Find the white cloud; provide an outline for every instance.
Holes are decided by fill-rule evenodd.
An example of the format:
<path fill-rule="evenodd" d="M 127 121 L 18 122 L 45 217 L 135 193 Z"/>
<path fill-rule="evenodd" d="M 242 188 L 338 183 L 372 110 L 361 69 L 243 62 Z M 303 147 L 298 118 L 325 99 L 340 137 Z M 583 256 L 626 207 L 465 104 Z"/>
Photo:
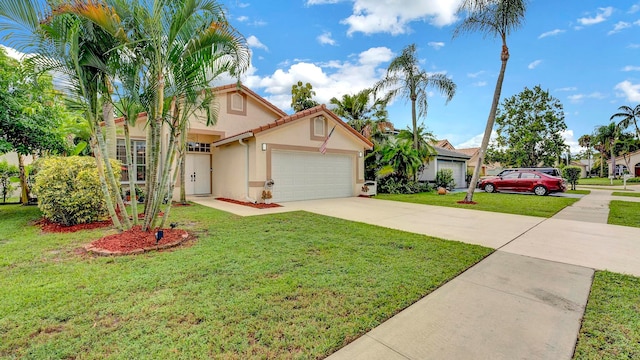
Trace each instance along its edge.
<path fill-rule="evenodd" d="M 309 0 L 305 3 L 308 5 L 314 5 L 329 4 L 333 4 L 338 3 L 345 0 Z"/>
<path fill-rule="evenodd" d="M 336 41 L 332 38 L 332 36 L 331 32 L 324 32 L 324 33 L 318 36 L 317 39 L 320 44 L 325 45 L 332 45 L 332 46 L 336 45 Z"/>
<path fill-rule="evenodd" d="M 555 91 L 576 91 L 577 89 L 577 87 L 565 87 L 561 88 L 555 89 Z"/>
<path fill-rule="evenodd" d="M 263 49 L 267 51 L 268 51 L 268 47 L 262 43 L 260 41 L 256 36 L 252 35 L 247 38 L 247 44 L 252 48 Z"/>
<path fill-rule="evenodd" d="M 0 44 L 0 47 L 5 51 L 8 56 L 17 60 L 22 60 L 22 59 L 26 54 L 19 51 L 10 47 L 5 46 Z"/>
<path fill-rule="evenodd" d="M 629 14 L 632 14 L 637 12 L 640 11 L 640 4 L 635 4 L 631 6 L 631 7 L 628 11 Z"/>
<path fill-rule="evenodd" d="M 620 21 L 619 22 L 615 24 L 613 29 L 607 33 L 609 34 L 607 35 L 611 35 L 619 32 L 623 30 L 624 29 L 631 27 L 632 25 L 626 22 Z"/>
<path fill-rule="evenodd" d="M 290 111 L 291 93 L 291 86 L 298 81 L 305 83 L 309 82 L 316 93 L 314 99 L 320 103 L 328 103 L 331 97 L 340 97 L 344 94 L 350 94 L 372 86 L 383 75 L 385 67 L 381 66 L 392 59 L 394 55 L 392 51 L 385 47 L 375 47 L 357 54 L 355 61 L 331 61 L 321 64 L 317 64 L 304 61 L 297 62 L 285 69 L 278 69 L 270 75 L 263 77 L 252 74 L 243 77 L 243 83 L 253 89 L 264 89 L 266 99 L 270 101 L 280 108 Z"/>
<path fill-rule="evenodd" d="M 640 84 L 634 84 L 627 80 L 621 82 L 616 85 L 614 89 L 618 90 L 623 93 L 617 96 L 626 97 L 628 101 L 633 102 L 640 102 Z"/>
<path fill-rule="evenodd" d="M 572 129 L 568 129 L 561 132 L 561 135 L 567 145 L 570 147 L 570 151 L 572 154 L 576 154 L 582 150 L 582 149 L 578 142 L 574 137 L 574 133 Z"/>
<path fill-rule="evenodd" d="M 640 66 L 628 66 L 630 65 L 623 67 L 622 71 L 628 72 L 629 71 L 640 71 Z"/>
<path fill-rule="evenodd" d="M 477 87 L 483 87 L 487 85 L 487 82 L 485 81 L 480 81 L 473 83 L 472 86 Z"/>
<path fill-rule="evenodd" d="M 534 69 L 543 62 L 541 61 L 543 60 L 536 60 L 532 62 L 528 65 L 528 69 Z"/>
<path fill-rule="evenodd" d="M 632 43 L 628 45 L 627 48 L 636 49 L 640 48 L 640 44 L 634 43 Z"/>
<path fill-rule="evenodd" d="M 599 8 L 598 11 L 597 15 L 593 17 L 587 17 L 579 18 L 578 21 L 581 25 L 587 26 L 597 24 L 605 21 L 612 15 L 613 11 L 613 7 L 607 7 L 605 8 Z"/>
<path fill-rule="evenodd" d="M 540 39 L 551 36 L 555 36 L 557 35 L 565 32 L 565 30 L 558 29 L 554 29 L 554 30 L 543 33 L 537 37 Z"/>
<path fill-rule="evenodd" d="M 603 94 L 599 92 L 594 92 L 590 94 L 576 94 L 568 96 L 569 100 L 574 103 L 578 103 L 585 99 L 596 99 L 601 100 L 607 97 Z"/>
<path fill-rule="evenodd" d="M 427 45 L 435 49 L 436 50 L 438 50 L 445 46 L 445 43 L 443 42 L 428 42 L 428 44 Z"/>
<path fill-rule="evenodd" d="M 237 6 L 241 8 L 245 8 L 250 6 L 250 4 L 248 3 L 238 3 Z"/>
<path fill-rule="evenodd" d="M 353 14 L 340 22 L 350 27 L 346 33 L 350 35 L 356 32 L 361 32 L 365 34 L 384 33 L 389 33 L 396 35 L 410 32 L 408 24 L 414 21 L 425 21 L 435 26 L 441 27 L 452 24 L 457 20 L 456 13 L 461 0 L 434 0 L 426 1 L 404 0 L 353 0 Z M 328 3 L 328 0 L 310 0 L 307 4 L 318 3 Z"/>
<path fill-rule="evenodd" d="M 237 16 L 237 21 L 241 22 L 245 22 L 249 20 L 249 17 L 247 16 L 239 16 L 238 18 Z"/>
<path fill-rule="evenodd" d="M 467 73 L 467 76 L 471 78 L 476 78 L 481 75 L 485 73 L 485 71 L 477 71 L 479 72 L 471 73 Z"/>
<path fill-rule="evenodd" d="M 471 148 L 480 147 L 482 140 L 484 136 L 484 133 L 482 133 L 477 135 L 466 141 L 454 146 L 456 149 L 460 149 Z M 491 134 L 489 142 L 490 144 L 494 142 L 497 137 L 497 133 L 494 129 Z"/>

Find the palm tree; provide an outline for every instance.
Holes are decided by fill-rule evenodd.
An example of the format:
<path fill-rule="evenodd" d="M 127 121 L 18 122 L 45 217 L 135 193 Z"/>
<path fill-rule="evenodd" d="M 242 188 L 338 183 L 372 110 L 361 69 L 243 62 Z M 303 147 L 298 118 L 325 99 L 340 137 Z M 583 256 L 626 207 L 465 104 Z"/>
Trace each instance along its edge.
<path fill-rule="evenodd" d="M 382 166 L 378 173 L 381 177 L 391 175 L 399 181 L 404 182 L 415 176 L 419 171 L 423 164 L 423 159 L 419 151 L 414 148 L 412 142 L 399 139 L 387 142 L 378 148 L 380 159 Z"/>
<path fill-rule="evenodd" d="M 454 30 L 454 38 L 463 32 L 481 32 L 494 37 L 498 37 L 502 40 L 501 61 L 502 65 L 496 83 L 492 103 L 479 152 L 478 160 L 465 198 L 466 203 L 472 201 L 481 166 L 483 162 L 495 120 L 497 108 L 499 103 L 506 66 L 510 56 L 506 38 L 515 30 L 521 26 L 524 21 L 527 0 L 464 0 L 459 9 L 459 13 L 466 13 L 466 17 L 460 25 Z"/>
<path fill-rule="evenodd" d="M 389 98 L 377 99 L 373 89 L 364 89 L 355 94 L 344 94 L 340 100 L 335 97 L 330 99 L 330 104 L 335 106 L 332 110 L 335 114 L 342 118 L 345 122 L 368 139 L 371 140 L 383 134 L 388 130 L 393 128 L 393 124 L 388 122 L 386 106 L 389 100 Z"/>
<path fill-rule="evenodd" d="M 428 163 L 431 158 L 437 153 L 432 145 L 432 144 L 436 143 L 436 139 L 432 132 L 427 130 L 423 123 L 417 127 L 416 133 L 418 134 L 418 140 L 417 149 L 424 163 L 424 162 Z M 411 142 L 414 146 L 415 149 L 417 147 L 413 143 L 413 131 L 410 129 L 406 129 L 404 130 L 400 130 L 397 136 L 398 139 L 407 141 Z"/>
<path fill-rule="evenodd" d="M 391 89 L 386 96 L 390 99 L 394 98 L 399 95 L 411 101 L 412 119 L 413 141 L 414 147 L 416 150 L 419 142 L 417 130 L 417 117 L 426 117 L 428 106 L 428 88 L 433 87 L 441 92 L 449 102 L 455 94 L 456 86 L 454 82 L 444 74 L 440 73 L 429 73 L 419 68 L 419 60 L 416 55 L 416 47 L 414 43 L 404 48 L 401 54 L 392 60 L 387 70 L 386 76 L 373 86 L 376 92 L 386 89 Z"/>
<path fill-rule="evenodd" d="M 589 162 L 588 171 L 588 172 L 587 176 L 590 177 L 591 169 L 591 158 L 592 150 L 591 152 L 592 144 L 592 139 L 591 135 L 586 134 L 581 136 L 578 140 L 579 145 L 587 149 L 587 154 Z"/>
<path fill-rule="evenodd" d="M 100 101 L 108 79 L 106 61 L 110 57 L 115 55 L 110 51 L 115 41 L 103 31 L 91 23 L 82 21 L 79 17 L 64 13 L 65 6 L 69 4 L 63 3 L 54 11 L 44 2 L 36 0 L 8 0 L 0 3 L 0 16 L 6 20 L 0 28 L 0 32 L 8 32 L 7 36 L 20 48 L 35 50 L 39 53 L 28 59 L 27 63 L 42 72 L 54 70 L 63 75 L 67 89 L 68 102 L 72 109 L 83 112 L 88 123 L 91 135 L 90 144 L 95 158 L 102 190 L 108 211 L 115 226 L 120 229 L 131 227 L 128 216 L 123 216 L 124 227 L 119 219 L 113 201 L 126 214 L 122 198 L 117 191 L 118 186 L 107 156 L 105 141 L 100 124 Z"/>
<path fill-rule="evenodd" d="M 608 175 L 613 176 L 615 173 L 615 143 L 619 136 L 619 128 L 616 123 L 612 122 L 606 125 L 596 127 L 593 137 L 593 147 L 601 153 L 600 170 L 600 177 L 603 177 L 603 165 L 608 153 L 612 161 L 612 172 Z"/>
<path fill-rule="evenodd" d="M 615 119 L 620 118 L 618 125 L 620 128 L 625 129 L 629 127 L 632 123 L 634 126 L 636 131 L 636 135 L 640 138 L 640 129 L 638 126 L 638 122 L 640 119 L 640 104 L 633 108 L 629 106 L 620 106 L 618 109 L 619 112 L 612 115 L 610 119 L 612 121 Z"/>

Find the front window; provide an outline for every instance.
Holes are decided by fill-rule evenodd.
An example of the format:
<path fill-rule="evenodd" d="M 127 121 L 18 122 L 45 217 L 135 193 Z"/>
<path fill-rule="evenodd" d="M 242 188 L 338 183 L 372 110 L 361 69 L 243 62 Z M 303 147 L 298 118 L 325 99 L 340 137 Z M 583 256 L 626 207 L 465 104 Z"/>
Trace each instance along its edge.
<path fill-rule="evenodd" d="M 134 178 L 136 182 L 145 182 L 146 166 L 146 141 L 142 140 L 131 140 L 131 148 L 133 156 L 132 163 L 132 167 L 135 172 Z M 125 139 L 117 139 L 117 160 L 121 161 L 123 165 L 121 175 L 121 181 L 128 181 L 129 177 L 128 170 L 126 166 L 127 162 L 126 160 Z"/>

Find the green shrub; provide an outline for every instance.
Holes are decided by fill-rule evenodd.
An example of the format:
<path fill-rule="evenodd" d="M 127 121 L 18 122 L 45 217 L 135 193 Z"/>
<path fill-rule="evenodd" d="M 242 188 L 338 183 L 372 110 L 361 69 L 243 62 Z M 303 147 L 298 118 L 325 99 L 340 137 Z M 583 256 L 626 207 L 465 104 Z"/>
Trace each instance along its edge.
<path fill-rule="evenodd" d="M 563 177 L 566 178 L 571 185 L 571 190 L 575 190 L 575 187 L 579 178 L 580 178 L 581 172 L 581 168 L 577 166 L 566 166 L 562 169 Z"/>
<path fill-rule="evenodd" d="M 377 191 L 381 193 L 396 194 L 412 194 L 416 193 L 427 192 L 431 190 L 429 184 L 425 183 L 416 182 L 407 180 L 400 180 L 391 176 L 386 178 L 381 178 L 378 180 Z"/>
<path fill-rule="evenodd" d="M 2 201 L 6 203 L 6 198 L 13 193 L 13 191 L 18 188 L 12 184 L 14 182 L 14 178 L 19 175 L 19 170 L 17 166 L 9 164 L 5 159 L 0 162 L 0 196 L 2 196 Z"/>
<path fill-rule="evenodd" d="M 94 157 L 87 157 L 73 156 L 71 157 L 51 157 L 38 160 L 33 192 L 38 198 L 38 205 L 44 217 L 53 222 L 68 226 L 96 221 L 108 214 Z M 120 179 L 120 163 L 111 159 L 116 179 Z M 113 194 L 119 194 L 120 188 Z"/>
<path fill-rule="evenodd" d="M 455 187 L 456 183 L 453 177 L 453 170 L 449 169 L 442 169 L 437 172 L 435 182 L 436 187 L 442 187 L 446 189 L 451 190 Z"/>
<path fill-rule="evenodd" d="M 635 177 L 627 179 L 627 183 L 640 183 L 640 177 Z"/>

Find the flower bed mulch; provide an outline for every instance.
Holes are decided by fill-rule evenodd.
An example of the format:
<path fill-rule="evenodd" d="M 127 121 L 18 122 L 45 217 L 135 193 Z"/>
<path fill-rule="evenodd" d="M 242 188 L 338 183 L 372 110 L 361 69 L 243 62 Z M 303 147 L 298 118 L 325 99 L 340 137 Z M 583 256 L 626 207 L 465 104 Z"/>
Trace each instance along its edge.
<path fill-rule="evenodd" d="M 73 226 L 65 226 L 61 224 L 51 222 L 50 220 L 43 218 L 38 220 L 35 224 L 40 226 L 43 232 L 56 233 L 69 233 L 78 231 L 82 230 L 86 230 L 102 228 L 112 226 L 112 221 L 110 220 L 99 221 L 90 223 L 71 225 Z"/>
<path fill-rule="evenodd" d="M 137 254 L 155 250 L 160 250 L 176 246 L 182 243 L 188 239 L 189 235 L 185 230 L 177 229 L 163 229 L 164 237 L 156 244 L 156 231 L 142 231 L 140 226 L 135 226 L 131 229 L 117 234 L 110 235 L 94 241 L 85 247 L 87 251 L 95 254 L 108 256 L 113 255 L 120 255 Z"/>
<path fill-rule="evenodd" d="M 474 201 L 470 201 L 460 200 L 462 201 L 457 201 L 458 204 L 463 204 L 474 205 L 478 203 Z"/>
<path fill-rule="evenodd" d="M 273 203 L 269 204 L 261 203 L 256 203 L 246 202 L 225 198 L 216 198 L 216 200 L 218 200 L 236 204 L 241 205 L 247 206 L 255 208 L 260 209 L 272 208 L 281 207 L 281 205 Z"/>

